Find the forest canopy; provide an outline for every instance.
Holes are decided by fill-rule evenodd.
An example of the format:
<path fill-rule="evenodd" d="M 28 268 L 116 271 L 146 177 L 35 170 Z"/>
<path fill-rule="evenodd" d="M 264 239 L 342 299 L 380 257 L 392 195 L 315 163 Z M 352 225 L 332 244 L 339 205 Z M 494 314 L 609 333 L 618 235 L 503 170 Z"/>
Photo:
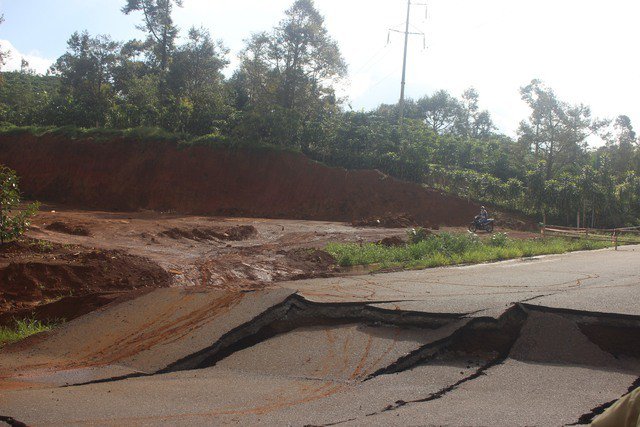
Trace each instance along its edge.
<path fill-rule="evenodd" d="M 123 129 L 150 127 L 197 136 L 207 136 L 233 144 L 267 144 L 294 149 L 327 164 L 351 168 L 375 168 L 389 174 L 489 204 L 568 225 L 617 226 L 640 224 L 640 142 L 629 117 L 624 115 L 604 120 L 593 117 L 589 106 L 565 102 L 540 80 L 524 81 L 519 93 L 530 114 L 522 119 L 515 139 L 498 132 L 488 111 L 480 109 L 480 95 L 473 87 L 458 95 L 442 90 L 405 102 L 405 121 L 399 126 L 397 105 L 384 104 L 370 111 L 351 111 L 337 94 L 337 87 L 349 74 L 337 42 L 332 38 L 312 0 L 296 0 L 273 28 L 247 36 L 237 69 L 227 78 L 223 73 L 230 64 L 228 49 L 204 28 L 179 29 L 173 22 L 172 12 L 183 5 L 181 0 L 125 0 L 121 12 L 137 17 L 145 38 L 121 41 L 79 30 L 68 37 L 66 52 L 53 64 L 47 75 L 37 75 L 24 60 L 19 71 L 3 72 L 0 87 L 0 120 L 2 127 L 41 126 Z M 605 143 L 595 150 L 588 145 L 589 138 L 601 138 Z M 5 55 L 0 51 L 0 65 Z"/>

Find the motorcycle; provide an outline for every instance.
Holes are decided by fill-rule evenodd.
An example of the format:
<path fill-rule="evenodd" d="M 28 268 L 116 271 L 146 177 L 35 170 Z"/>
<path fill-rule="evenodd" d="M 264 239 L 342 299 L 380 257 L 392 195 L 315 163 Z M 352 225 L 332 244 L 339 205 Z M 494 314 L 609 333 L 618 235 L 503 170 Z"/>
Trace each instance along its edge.
<path fill-rule="evenodd" d="M 483 220 L 480 215 L 476 215 L 474 219 L 469 225 L 468 230 L 473 233 L 478 230 L 482 230 L 491 233 L 493 232 L 495 219 L 489 219 Z"/>

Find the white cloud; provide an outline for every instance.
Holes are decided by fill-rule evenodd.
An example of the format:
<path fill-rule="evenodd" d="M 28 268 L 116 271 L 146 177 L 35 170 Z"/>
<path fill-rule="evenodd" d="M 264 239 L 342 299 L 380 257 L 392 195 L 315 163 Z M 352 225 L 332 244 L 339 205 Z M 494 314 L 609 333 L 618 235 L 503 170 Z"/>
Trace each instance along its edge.
<path fill-rule="evenodd" d="M 29 67 L 40 74 L 45 74 L 54 61 L 54 60 L 42 57 L 38 52 L 31 52 L 26 54 L 22 53 L 8 40 L 0 40 L 0 49 L 3 51 L 8 53 L 5 64 L 1 71 L 15 71 L 20 70 L 22 59 L 24 59 L 29 62 Z"/>

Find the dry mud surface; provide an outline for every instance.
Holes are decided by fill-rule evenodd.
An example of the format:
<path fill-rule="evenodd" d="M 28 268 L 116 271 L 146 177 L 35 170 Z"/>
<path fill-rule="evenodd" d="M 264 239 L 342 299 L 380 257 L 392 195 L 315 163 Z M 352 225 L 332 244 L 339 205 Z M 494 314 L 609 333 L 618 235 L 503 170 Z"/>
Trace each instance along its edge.
<path fill-rule="evenodd" d="M 362 228 L 340 223 L 281 220 L 211 218 L 149 212 L 125 213 L 75 211 L 49 205 L 37 218 L 27 240 L 0 253 L 0 277 L 11 279 L 12 287 L 2 288 L 4 317 L 34 309 L 39 316 L 56 312 L 74 318 L 49 332 L 0 349 L 0 413 L 31 425 L 413 425 L 498 426 L 562 425 L 587 423 L 610 402 L 640 384 L 640 246 L 482 265 L 380 274 L 358 274 L 338 269 L 321 249 L 329 241 L 376 241 L 405 234 L 402 229 Z"/>

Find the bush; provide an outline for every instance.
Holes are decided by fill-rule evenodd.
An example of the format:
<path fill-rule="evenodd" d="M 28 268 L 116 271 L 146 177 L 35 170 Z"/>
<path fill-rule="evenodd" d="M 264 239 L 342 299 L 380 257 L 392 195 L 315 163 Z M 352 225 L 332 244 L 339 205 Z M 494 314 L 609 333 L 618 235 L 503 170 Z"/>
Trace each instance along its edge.
<path fill-rule="evenodd" d="M 31 204 L 20 210 L 19 207 L 21 200 L 18 184 L 18 179 L 14 171 L 4 166 L 0 166 L 0 245 L 16 238 L 23 234 L 30 225 L 30 219 L 37 211 L 39 207 L 38 203 Z"/>
<path fill-rule="evenodd" d="M 421 227 L 417 227 L 411 229 L 407 231 L 407 235 L 410 243 L 415 244 L 413 243 L 418 243 L 427 239 L 430 234 L 431 233 L 427 230 Z"/>
<path fill-rule="evenodd" d="M 490 243 L 492 246 L 499 247 L 505 247 L 508 242 L 509 241 L 507 233 L 497 233 L 493 235 L 492 235 L 490 239 Z"/>
<path fill-rule="evenodd" d="M 20 320 L 16 320 L 14 325 L 11 327 L 0 326 L 0 347 L 3 345 L 21 340 L 29 336 L 50 330 L 57 325 L 55 322 L 51 323 L 47 323 L 31 318 Z"/>

